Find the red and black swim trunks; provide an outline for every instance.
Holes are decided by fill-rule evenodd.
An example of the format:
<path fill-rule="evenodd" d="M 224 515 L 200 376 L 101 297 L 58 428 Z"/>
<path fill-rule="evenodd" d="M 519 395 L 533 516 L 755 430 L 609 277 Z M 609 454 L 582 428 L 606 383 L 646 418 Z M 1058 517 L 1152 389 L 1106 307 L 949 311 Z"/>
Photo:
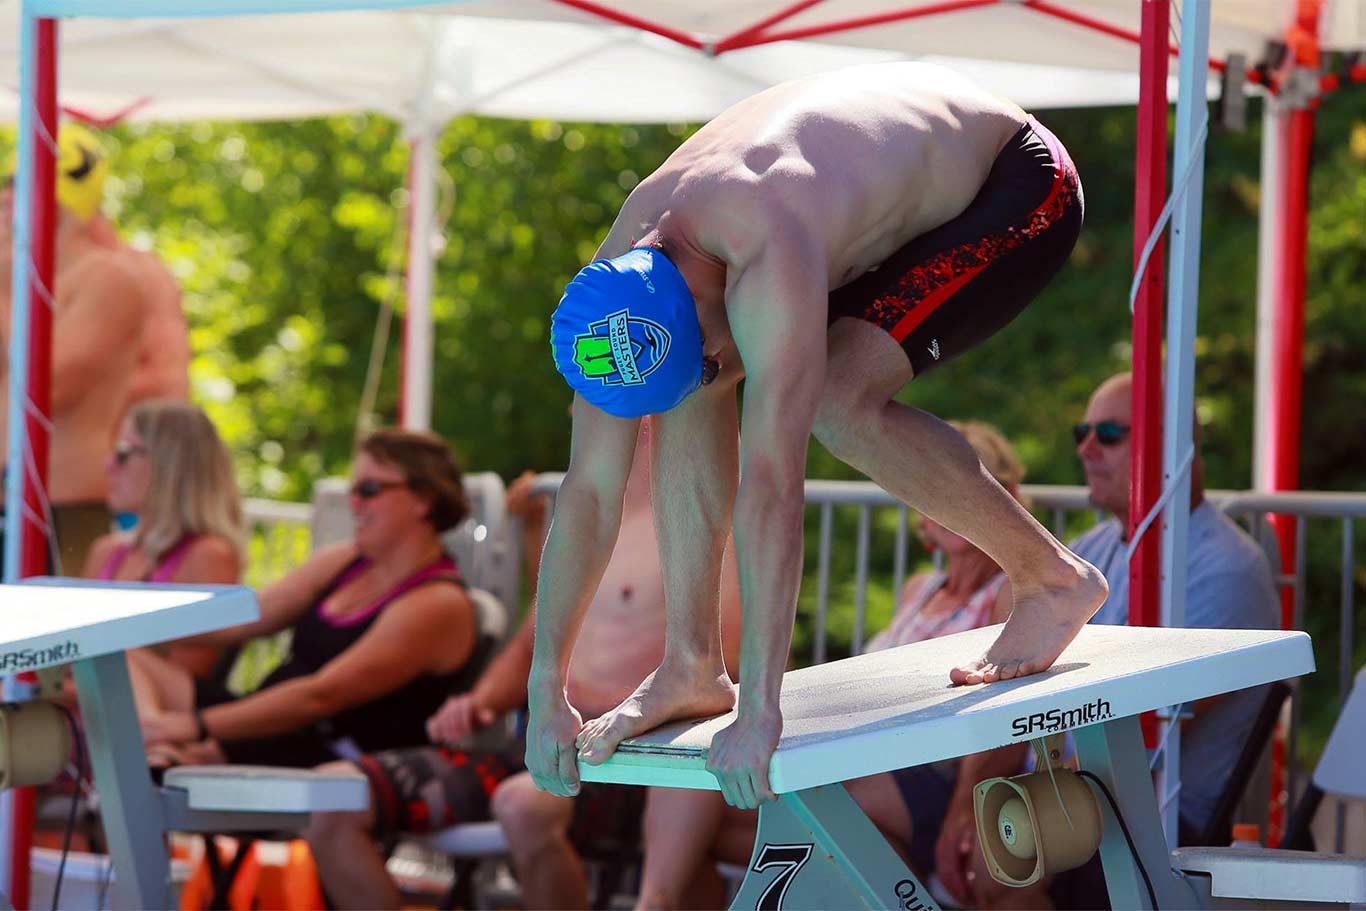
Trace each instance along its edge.
<path fill-rule="evenodd" d="M 355 763 L 370 781 L 378 838 L 389 839 L 400 833 L 429 834 L 460 823 L 491 821 L 490 799 L 503 780 L 523 770 L 524 745 L 517 741 L 501 751 L 487 752 L 432 746 L 405 748 L 363 755 Z M 646 790 L 642 787 L 584 782 L 574 804 L 568 836 L 575 847 L 598 854 L 635 850 L 639 842 Z"/>
<path fill-rule="evenodd" d="M 1065 263 L 1079 235 L 1085 206 L 1080 181 L 1067 151 L 1051 133 L 1031 116 L 1000 152 L 976 197 L 960 215 L 907 243 L 876 269 L 830 293 L 829 322 L 849 315 L 881 327 L 901 344 L 917 376 L 971 349 L 1009 323 L 1042 290 Z"/>

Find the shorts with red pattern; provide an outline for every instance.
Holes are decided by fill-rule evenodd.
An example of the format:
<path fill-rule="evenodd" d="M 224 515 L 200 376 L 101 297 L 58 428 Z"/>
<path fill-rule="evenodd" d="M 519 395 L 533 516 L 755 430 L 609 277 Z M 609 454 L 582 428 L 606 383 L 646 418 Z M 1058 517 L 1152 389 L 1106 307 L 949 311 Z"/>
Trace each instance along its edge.
<path fill-rule="evenodd" d="M 1084 207 L 1082 188 L 1074 166 L 1063 145 L 1031 116 L 1000 152 L 976 197 L 960 215 L 907 243 L 874 270 L 830 293 L 829 322 L 849 315 L 881 327 L 902 345 L 916 376 L 967 351 L 1009 323 L 1044 288 L 1068 258 L 1080 232 Z"/>
<path fill-rule="evenodd" d="M 427 834 L 461 823 L 488 821 L 491 817 L 490 798 L 501 781 L 522 769 L 521 760 L 516 753 L 469 752 L 445 747 L 431 746 L 392 750 L 363 755 L 356 763 L 370 781 L 378 835 L 384 838 L 398 833 Z"/>
<path fill-rule="evenodd" d="M 490 797 L 505 778 L 522 771 L 524 750 L 515 747 L 501 753 L 473 752 L 433 746 L 386 751 L 362 756 L 356 763 L 371 783 L 377 835 L 386 839 L 399 833 L 428 834 L 461 823 L 490 821 Z M 646 788 L 584 782 L 575 801 L 569 837 L 574 844 L 604 851 L 624 849 L 638 843 Z"/>

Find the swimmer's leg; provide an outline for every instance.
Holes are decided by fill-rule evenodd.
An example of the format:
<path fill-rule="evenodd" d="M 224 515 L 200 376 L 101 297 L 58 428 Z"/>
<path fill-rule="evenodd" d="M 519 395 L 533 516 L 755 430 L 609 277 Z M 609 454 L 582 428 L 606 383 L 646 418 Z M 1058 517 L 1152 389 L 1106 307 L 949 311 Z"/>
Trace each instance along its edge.
<path fill-rule="evenodd" d="M 967 538 L 993 558 L 1011 578 L 1015 608 L 1000 637 L 981 659 L 951 671 L 954 683 L 989 682 L 1046 670 L 1104 601 L 1108 588 L 1100 572 L 1064 547 L 989 475 L 963 437 L 934 415 L 893 400 L 894 394 L 912 378 L 913 370 L 902 347 L 884 330 L 859 319 L 843 318 L 831 326 L 825 391 L 814 434 L 834 455 L 859 470 L 914 509 Z"/>

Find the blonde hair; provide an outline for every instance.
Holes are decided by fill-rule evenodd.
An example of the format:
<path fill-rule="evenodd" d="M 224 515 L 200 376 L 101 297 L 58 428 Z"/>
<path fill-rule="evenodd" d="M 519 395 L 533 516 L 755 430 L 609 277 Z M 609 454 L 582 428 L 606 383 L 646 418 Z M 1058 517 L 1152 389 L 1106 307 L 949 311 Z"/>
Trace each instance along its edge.
<path fill-rule="evenodd" d="M 153 559 L 158 559 L 187 536 L 217 534 L 240 548 L 245 535 L 240 494 L 229 455 L 212 422 L 198 406 L 178 400 L 147 400 L 134 405 L 129 414 L 130 425 L 141 439 L 150 470 L 150 482 L 139 515 L 137 542 Z"/>
<path fill-rule="evenodd" d="M 989 473 L 1004 487 L 1018 486 L 1025 477 L 1025 468 L 1006 438 L 992 425 L 978 421 L 948 421 L 953 428 L 963 435 Z"/>

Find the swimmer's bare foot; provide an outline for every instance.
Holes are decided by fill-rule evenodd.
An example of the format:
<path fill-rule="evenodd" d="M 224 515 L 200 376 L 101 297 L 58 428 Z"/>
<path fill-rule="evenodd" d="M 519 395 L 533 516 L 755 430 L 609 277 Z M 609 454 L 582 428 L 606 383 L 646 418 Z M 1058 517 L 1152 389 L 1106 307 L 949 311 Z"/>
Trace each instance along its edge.
<path fill-rule="evenodd" d="M 580 759 L 591 764 L 600 764 L 608 759 L 622 741 L 672 720 L 691 718 L 708 717 L 730 711 L 735 705 L 736 689 L 722 667 L 719 671 L 671 666 L 666 662 L 643 681 L 632 694 L 614 709 L 584 725 L 576 740 Z"/>
<path fill-rule="evenodd" d="M 988 683 L 1046 671 L 1104 602 L 1109 587 L 1100 571 L 1086 561 L 1068 555 L 1059 570 L 1043 584 L 1021 584 L 1013 588 L 1013 609 L 999 636 L 980 660 L 950 670 L 950 678 L 954 685 Z"/>

